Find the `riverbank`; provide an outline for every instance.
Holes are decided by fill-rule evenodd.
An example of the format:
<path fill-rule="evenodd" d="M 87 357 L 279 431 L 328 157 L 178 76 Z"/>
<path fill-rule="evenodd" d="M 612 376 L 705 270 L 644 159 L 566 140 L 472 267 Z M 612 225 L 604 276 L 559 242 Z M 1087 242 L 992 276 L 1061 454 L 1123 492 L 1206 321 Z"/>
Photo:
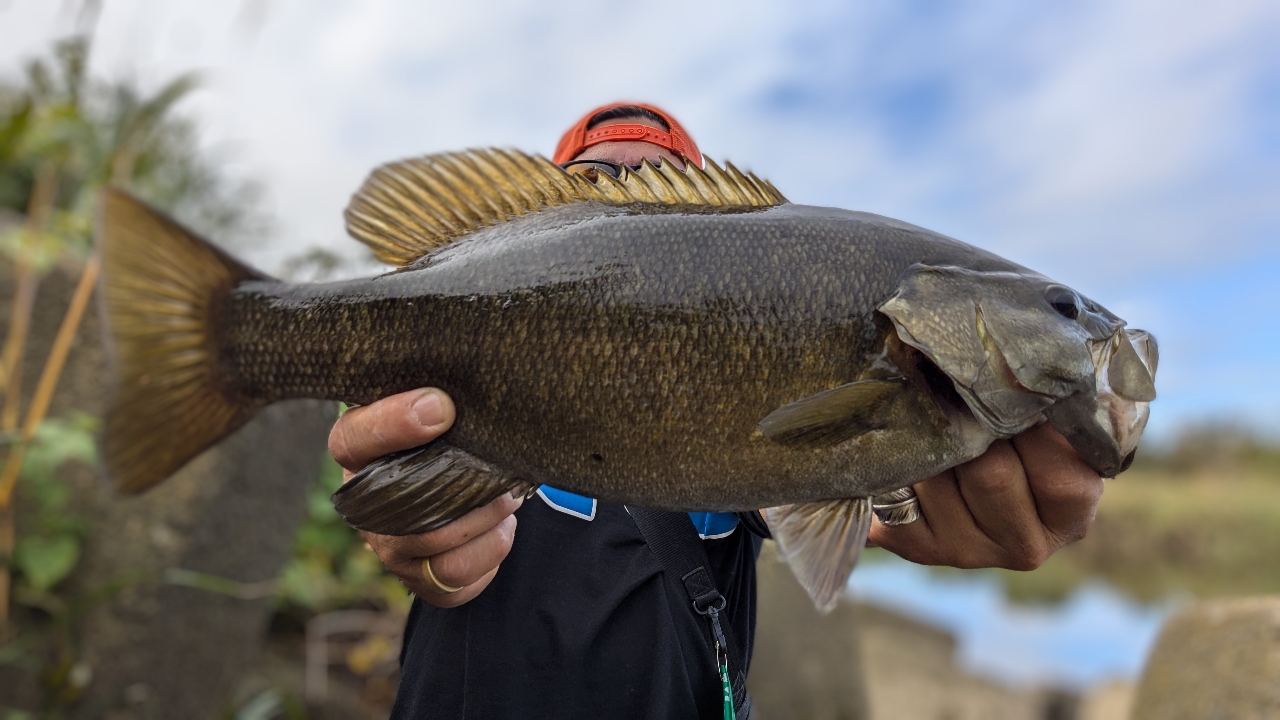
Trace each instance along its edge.
<path fill-rule="evenodd" d="M 950 720 L 1124 720 L 1133 698 L 1133 682 L 1109 679 L 1086 689 L 1061 687 L 1050 682 L 1034 685 L 1001 683 L 973 671 L 962 657 L 957 636 L 935 625 L 877 604 L 846 599 L 826 617 L 818 614 L 787 568 L 773 558 L 769 545 L 759 561 L 759 608 L 756 643 L 749 684 L 761 720 L 907 720 L 943 718 Z"/>
<path fill-rule="evenodd" d="M 997 571 L 1012 597 L 1024 600 L 1056 600 L 1090 579 L 1100 579 L 1140 601 L 1155 602 L 1182 595 L 1203 598 L 1280 593 L 1280 474 L 1269 467 L 1224 464 L 1197 468 L 1182 472 L 1159 468 L 1135 470 L 1107 483 L 1094 525 L 1085 539 L 1062 550 L 1036 571 L 1028 573 Z"/>

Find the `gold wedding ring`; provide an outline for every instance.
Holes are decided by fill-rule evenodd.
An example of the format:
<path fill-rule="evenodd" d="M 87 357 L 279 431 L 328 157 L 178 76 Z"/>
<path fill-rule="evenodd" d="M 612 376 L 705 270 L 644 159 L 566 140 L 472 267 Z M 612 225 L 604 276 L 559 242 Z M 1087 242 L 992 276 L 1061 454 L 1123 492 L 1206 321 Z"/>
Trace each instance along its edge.
<path fill-rule="evenodd" d="M 446 584 L 439 580 L 433 571 L 431 564 L 431 558 L 429 557 L 422 561 L 423 575 L 429 587 L 436 593 L 442 595 L 446 595 L 454 593 L 462 589 L 463 586 L 454 587 Z"/>

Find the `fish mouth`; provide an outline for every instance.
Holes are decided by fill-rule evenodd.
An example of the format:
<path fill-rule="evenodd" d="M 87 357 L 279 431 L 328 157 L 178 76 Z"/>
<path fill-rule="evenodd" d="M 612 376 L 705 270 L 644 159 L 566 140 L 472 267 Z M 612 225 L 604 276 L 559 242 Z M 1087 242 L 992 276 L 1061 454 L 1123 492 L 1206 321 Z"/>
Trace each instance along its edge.
<path fill-rule="evenodd" d="M 1096 420 L 1100 425 L 1109 429 L 1121 454 L 1131 461 L 1149 416 L 1149 405 L 1156 397 L 1154 379 L 1158 362 L 1158 346 L 1153 336 L 1142 330 L 1122 330 L 1100 345 L 1105 361 L 1099 362 L 1099 355 L 1094 347 L 1089 348 L 1095 355 L 1098 408 Z"/>
<path fill-rule="evenodd" d="M 1154 337 L 1145 331 L 1120 329 L 1109 337 L 1088 343 L 1095 367 L 1095 392 L 1074 395 L 1053 405 L 1046 413 L 1049 420 L 1071 443 L 1083 460 L 1104 477 L 1113 477 L 1128 468 L 1132 461 L 1149 417 L 1149 406 L 1156 396 L 1154 382 L 1158 364 L 1158 346 Z"/>

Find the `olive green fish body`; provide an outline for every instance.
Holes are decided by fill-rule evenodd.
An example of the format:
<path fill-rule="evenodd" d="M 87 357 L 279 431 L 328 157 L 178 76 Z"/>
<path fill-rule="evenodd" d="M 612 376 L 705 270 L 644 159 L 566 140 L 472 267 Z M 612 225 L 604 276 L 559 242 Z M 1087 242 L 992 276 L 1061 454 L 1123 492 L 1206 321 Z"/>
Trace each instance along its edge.
<path fill-rule="evenodd" d="M 907 267 L 920 262 L 1013 271 L 1017 266 L 935 233 L 868 214 L 792 205 L 751 212 L 654 212 L 576 204 L 517 219 L 446 245 L 413 268 L 366 280 L 308 287 L 251 280 L 234 289 L 226 334 L 227 375 L 242 392 L 262 403 L 293 397 L 322 397 L 362 403 L 421 386 L 439 386 L 453 397 L 460 414 L 447 442 L 528 479 L 600 498 L 674 509 L 751 509 L 786 502 L 872 494 L 903 485 L 903 478 L 948 468 L 983 448 L 956 441 L 947 422 L 884 431 L 824 452 L 779 447 L 763 438 L 755 427 L 771 410 L 854 380 L 903 375 L 883 354 L 893 328 L 877 311 Z M 896 401 L 930 416 L 940 414 L 925 387 Z M 888 451 L 896 459 L 892 466 L 875 460 Z M 899 470 L 902 454 L 920 459 Z"/>
<path fill-rule="evenodd" d="M 252 270 L 121 191 L 104 191 L 99 224 L 105 303 L 118 380 L 104 435 L 105 466 L 120 490 L 133 493 L 152 486 L 247 421 L 260 407 L 287 398 L 328 398 L 363 404 L 417 387 L 438 386 L 454 398 L 458 420 L 437 442 L 375 460 L 334 493 L 335 508 L 353 526 L 382 534 L 414 534 L 438 528 L 505 493 L 522 494 L 542 483 L 608 501 L 674 510 L 730 511 L 762 508 L 780 550 L 820 608 L 838 599 L 869 530 L 873 496 L 902 489 L 981 454 L 991 442 L 1049 420 L 1097 472 L 1112 477 L 1131 461 L 1154 397 L 1155 340 L 1071 289 L 1011 262 L 928 230 L 872 214 L 788 204 L 771 184 L 729 166 L 642 167 L 592 179 L 513 151 L 488 150 L 438 155 L 390 164 L 375 171 L 347 209 L 348 230 L 399 269 L 379 277 L 315 285 L 283 283 Z"/>

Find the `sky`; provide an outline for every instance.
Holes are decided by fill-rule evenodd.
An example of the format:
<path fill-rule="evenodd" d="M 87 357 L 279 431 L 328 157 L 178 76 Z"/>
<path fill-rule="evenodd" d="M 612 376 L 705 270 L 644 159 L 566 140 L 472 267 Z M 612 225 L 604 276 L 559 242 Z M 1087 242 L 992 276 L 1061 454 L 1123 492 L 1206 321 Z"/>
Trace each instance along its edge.
<path fill-rule="evenodd" d="M 620 98 L 653 102 L 676 114 L 708 156 L 758 172 L 796 202 L 870 211 L 912 222 L 1000 253 L 1074 287 L 1160 339 L 1161 365 L 1148 437 L 1167 439 L 1187 424 L 1229 421 L 1280 433 L 1280 322 L 1275 311 L 1280 256 L 1280 4 L 1267 0 L 1198 3 L 1180 0 L 1092 0 L 1058 3 L 871 0 L 860 2 L 601 2 L 338 0 L 103 0 L 91 65 L 105 76 L 135 78 L 147 88 L 192 68 L 203 71 L 206 85 L 183 106 L 232 170 L 262 181 L 276 226 L 270 242 L 242 249 L 251 262 L 270 272 L 314 245 L 357 259 L 363 251 L 343 233 L 341 211 L 368 171 L 384 161 L 438 151 L 497 144 L 550 155 L 561 132 L 589 108 Z M 21 63 L 72 31 L 77 13 L 72 0 L 0 0 L 0 76 L 16 77 Z"/>

